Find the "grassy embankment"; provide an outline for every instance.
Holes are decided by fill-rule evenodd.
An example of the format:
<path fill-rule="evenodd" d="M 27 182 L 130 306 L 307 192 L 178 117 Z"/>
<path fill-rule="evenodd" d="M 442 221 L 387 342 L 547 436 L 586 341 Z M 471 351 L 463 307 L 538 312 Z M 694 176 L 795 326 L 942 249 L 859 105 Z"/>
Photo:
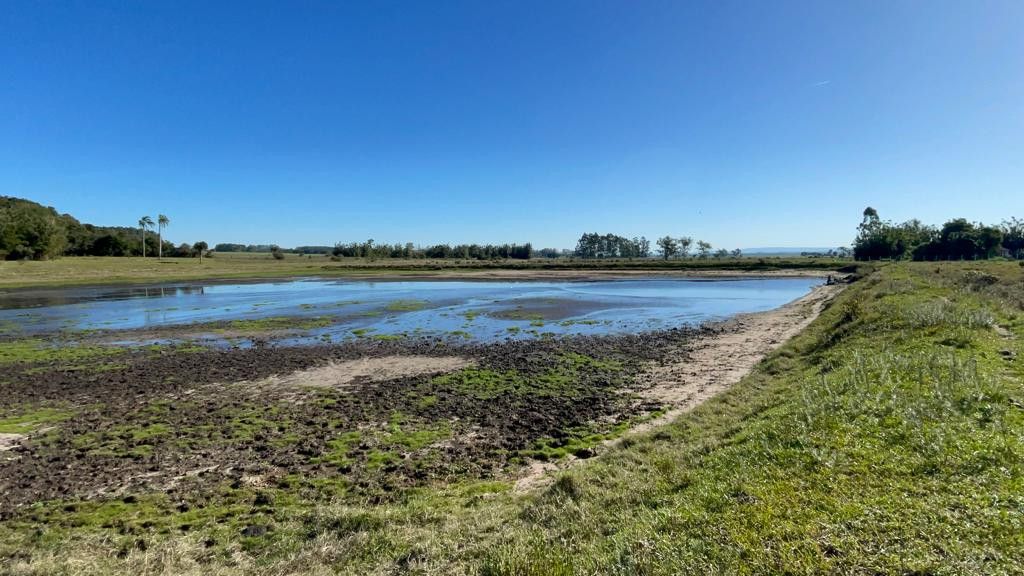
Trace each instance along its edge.
<path fill-rule="evenodd" d="M 561 474 L 553 484 L 533 494 L 513 495 L 507 483 L 452 483 L 413 493 L 396 503 L 308 507 L 299 495 L 275 490 L 261 498 L 275 503 L 272 536 L 236 537 L 228 547 L 209 545 L 212 534 L 224 534 L 224 525 L 211 518 L 199 526 L 196 511 L 184 511 L 176 518 L 156 515 L 144 500 L 96 505 L 49 506 L 37 521 L 0 526 L 0 549 L 13 573 L 236 573 L 623 574 L 738 573 L 981 574 L 1024 573 L 1024 291 L 1024 268 L 1011 263 L 890 265 L 850 287 L 803 333 L 776 352 L 738 385 L 662 429 L 630 439 L 598 458 Z M 263 504 L 243 498 L 223 503 L 225 515 L 255 513 Z M 119 553 L 114 543 L 126 534 L 146 544 Z M 185 536 L 170 527 L 180 522 L 193 525 Z"/>
<path fill-rule="evenodd" d="M 185 280 L 267 278 L 314 276 L 335 277 L 385 275 L 435 275 L 440 277 L 457 272 L 517 270 L 530 271 L 595 271 L 599 270 L 698 271 L 734 270 L 739 271 L 805 270 L 831 270 L 848 265 L 849 261 L 797 257 L 789 258 L 749 258 L 714 260 L 607 260 L 547 259 L 486 261 L 470 260 L 370 260 L 358 258 L 346 259 L 336 262 L 322 255 L 308 257 L 290 254 L 282 260 L 274 260 L 269 254 L 225 253 L 200 261 L 194 258 L 166 258 L 162 261 L 155 258 L 68 257 L 50 261 L 0 261 L 0 289 L 32 287 L 181 281 Z"/>

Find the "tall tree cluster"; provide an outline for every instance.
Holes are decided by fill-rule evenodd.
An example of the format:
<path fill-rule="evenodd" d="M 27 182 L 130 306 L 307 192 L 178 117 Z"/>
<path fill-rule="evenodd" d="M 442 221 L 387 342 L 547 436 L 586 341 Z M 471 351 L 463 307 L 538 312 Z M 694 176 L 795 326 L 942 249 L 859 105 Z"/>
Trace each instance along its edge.
<path fill-rule="evenodd" d="M 915 218 L 899 224 L 882 220 L 875 208 L 869 207 L 864 210 L 853 247 L 854 258 L 859 260 L 898 259 L 929 260 L 970 260 L 985 259 L 1001 255 L 1005 252 L 1007 256 L 1018 258 L 1024 257 L 1024 222 L 1016 218 L 1005 221 L 999 226 L 970 222 L 962 218 L 950 220 L 940 227 L 928 226 Z"/>
<path fill-rule="evenodd" d="M 62 255 L 67 245 L 67 230 L 62 217 L 52 208 L 42 206 L 36 203 L 8 197 L 0 197 L 0 257 L 7 259 L 47 259 Z"/>
<path fill-rule="evenodd" d="M 576 257 L 588 259 L 601 258 L 647 258 L 651 256 L 651 243 L 644 237 L 630 239 L 612 234 L 603 234 L 590 233 L 581 235 L 574 253 Z M 693 238 L 686 236 L 682 237 L 662 236 L 655 241 L 657 256 L 665 260 L 690 257 L 695 245 L 697 249 L 695 256 L 704 259 L 712 257 L 720 258 L 729 256 L 738 257 L 742 254 L 738 250 L 733 252 L 725 251 L 711 252 L 712 247 L 710 243 L 699 240 L 695 242 Z"/>
<path fill-rule="evenodd" d="M 575 256 L 586 259 L 607 258 L 646 258 L 650 256 L 650 242 L 644 237 L 635 237 L 631 239 L 612 234 L 585 233 L 580 237 L 575 250 Z"/>
<path fill-rule="evenodd" d="M 23 259 L 43 260 L 63 256 L 117 256 L 162 255 L 183 256 L 180 250 L 170 243 L 163 240 L 162 233 L 171 221 L 166 216 L 160 215 L 155 222 L 149 216 L 139 219 L 139 228 L 116 226 L 97 226 L 81 222 L 67 214 L 59 214 L 56 210 L 25 199 L 0 196 L 0 259 L 18 260 Z M 149 233 L 155 227 L 156 234 Z"/>

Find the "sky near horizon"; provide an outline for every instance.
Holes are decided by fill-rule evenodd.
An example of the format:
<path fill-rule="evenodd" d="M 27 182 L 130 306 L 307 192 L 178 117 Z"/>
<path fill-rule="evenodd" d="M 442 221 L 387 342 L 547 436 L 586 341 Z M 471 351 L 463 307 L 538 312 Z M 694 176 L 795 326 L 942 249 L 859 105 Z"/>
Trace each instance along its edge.
<path fill-rule="evenodd" d="M 654 1 L 144 2 L 14 0 L 0 4 L 0 194 L 29 198 L 98 225 L 134 225 L 142 214 L 171 216 L 168 240 L 323 246 L 372 238 L 379 242 L 533 242 L 535 247 L 572 248 L 582 232 L 698 237 L 720 247 L 849 245 L 865 205 L 896 221 L 917 218 L 936 225 L 954 216 L 993 223 L 1024 214 L 1024 4 L 1019 0 L 850 2 Z"/>

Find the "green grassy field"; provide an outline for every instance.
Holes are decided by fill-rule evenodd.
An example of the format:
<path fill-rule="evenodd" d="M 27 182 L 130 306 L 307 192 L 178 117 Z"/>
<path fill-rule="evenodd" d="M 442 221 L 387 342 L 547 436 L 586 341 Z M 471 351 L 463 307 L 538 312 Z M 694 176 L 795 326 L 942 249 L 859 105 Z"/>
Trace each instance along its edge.
<path fill-rule="evenodd" d="M 1015 263 L 903 264 L 884 266 L 845 290 L 808 329 L 774 353 L 738 385 L 663 428 L 624 440 L 620 446 L 561 474 L 553 484 L 532 493 L 514 494 L 508 482 L 459 481 L 411 491 L 395 502 L 312 505 L 301 494 L 281 488 L 229 492 L 205 509 L 169 512 L 159 493 L 127 502 L 51 503 L 17 520 L 0 523 L 0 569 L 11 574 L 129 573 L 134 574 L 651 574 L 1022 574 L 1024 565 L 1024 269 Z M 271 534 L 240 537 L 236 533 L 254 517 L 273 525 Z M 259 502 L 274 502 L 271 514 Z M 174 527 L 189 524 L 187 535 Z"/>
<path fill-rule="evenodd" d="M 714 260 L 577 260 L 573 259 L 480 261 L 476 260 L 372 260 L 352 258 L 335 261 L 322 255 L 304 256 L 289 254 L 282 260 L 275 260 L 269 254 L 247 253 L 220 253 L 212 258 L 164 258 L 67 257 L 50 261 L 0 261 L 0 289 L 9 288 L 127 283 L 143 283 L 209 279 L 227 280 L 234 279 L 315 276 L 336 277 L 385 274 L 398 276 L 408 274 L 441 276 L 456 272 L 514 270 L 531 271 L 645 270 L 652 271 L 713 271 L 832 270 L 848 265 L 849 261 L 795 257 L 791 258 L 749 258 Z"/>

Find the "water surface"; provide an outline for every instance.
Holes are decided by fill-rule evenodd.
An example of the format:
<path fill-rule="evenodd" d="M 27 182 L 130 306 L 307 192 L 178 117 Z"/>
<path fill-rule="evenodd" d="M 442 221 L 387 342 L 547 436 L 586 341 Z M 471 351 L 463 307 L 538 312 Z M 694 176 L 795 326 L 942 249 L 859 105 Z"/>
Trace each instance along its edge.
<path fill-rule="evenodd" d="M 566 334 L 612 334 L 693 325 L 742 313 L 770 310 L 800 297 L 822 281 L 812 278 L 750 279 L 649 279 L 586 281 L 394 281 L 378 282 L 314 279 L 226 284 L 201 282 L 140 287 L 104 287 L 25 291 L 0 295 L 0 327 L 26 334 L 66 331 L 149 329 L 211 322 L 290 317 L 316 318 L 317 327 L 292 334 L 294 342 L 411 335 L 455 337 L 488 340 Z"/>

